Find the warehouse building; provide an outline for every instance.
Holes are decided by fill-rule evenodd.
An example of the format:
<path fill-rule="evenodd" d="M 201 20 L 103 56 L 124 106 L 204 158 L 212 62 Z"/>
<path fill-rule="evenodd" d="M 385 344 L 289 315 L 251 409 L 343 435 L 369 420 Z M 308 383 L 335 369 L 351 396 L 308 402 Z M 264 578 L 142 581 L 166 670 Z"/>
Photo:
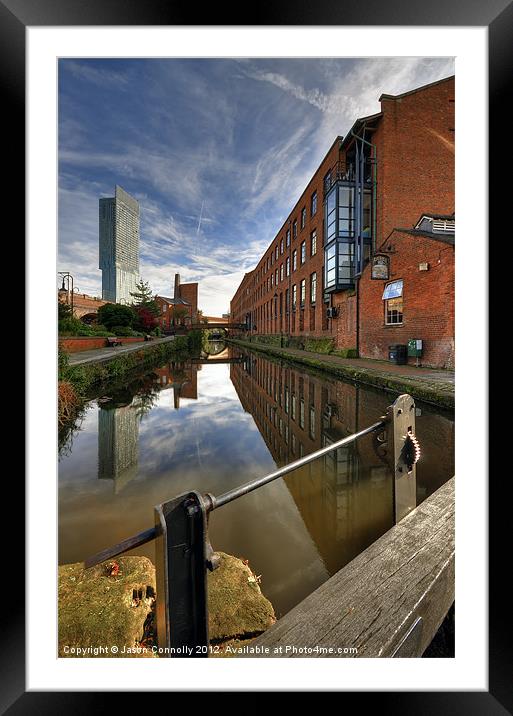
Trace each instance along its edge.
<path fill-rule="evenodd" d="M 337 350 L 356 352 L 362 357 L 388 359 L 390 345 L 407 345 L 408 340 L 422 341 L 422 349 L 412 350 L 408 362 L 451 368 L 454 356 L 454 83 L 453 76 L 399 95 L 381 95 L 381 112 L 357 119 L 345 137 L 337 137 L 297 202 L 253 271 L 246 274 L 231 302 L 232 321 L 246 324 L 246 334 L 264 340 L 274 340 L 315 350 L 316 344 L 331 345 Z"/>

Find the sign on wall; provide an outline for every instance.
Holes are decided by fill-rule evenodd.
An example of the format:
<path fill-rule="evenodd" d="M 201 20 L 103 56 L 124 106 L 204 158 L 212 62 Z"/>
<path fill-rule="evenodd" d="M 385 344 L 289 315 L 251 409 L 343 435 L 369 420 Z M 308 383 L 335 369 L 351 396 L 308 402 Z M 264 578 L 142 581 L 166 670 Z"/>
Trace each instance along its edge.
<path fill-rule="evenodd" d="M 384 280 L 389 280 L 389 257 L 385 255 L 381 254 L 377 254 L 372 257 L 371 270 L 371 279 Z"/>

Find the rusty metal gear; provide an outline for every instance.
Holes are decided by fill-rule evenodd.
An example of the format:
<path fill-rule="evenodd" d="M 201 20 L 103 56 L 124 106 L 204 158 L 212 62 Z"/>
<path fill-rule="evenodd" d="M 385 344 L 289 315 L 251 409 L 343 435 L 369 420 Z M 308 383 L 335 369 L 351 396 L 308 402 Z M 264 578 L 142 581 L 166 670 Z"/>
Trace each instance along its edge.
<path fill-rule="evenodd" d="M 412 467 L 417 463 L 420 458 L 421 452 L 419 441 L 411 431 L 408 431 L 402 451 L 402 455 L 404 462 L 407 466 L 409 471 L 411 471 Z"/>

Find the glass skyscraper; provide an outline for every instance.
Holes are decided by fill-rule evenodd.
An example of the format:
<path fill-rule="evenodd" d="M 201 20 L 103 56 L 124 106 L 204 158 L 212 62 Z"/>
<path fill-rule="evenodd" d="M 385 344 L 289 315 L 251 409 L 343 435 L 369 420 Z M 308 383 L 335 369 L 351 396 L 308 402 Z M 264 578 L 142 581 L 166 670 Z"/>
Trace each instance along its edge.
<path fill-rule="evenodd" d="M 140 219 L 139 202 L 120 187 L 116 185 L 114 198 L 99 198 L 99 267 L 102 271 L 102 298 L 109 301 L 127 303 L 131 303 L 132 299 L 130 293 L 135 291 L 139 268 L 139 245 Z"/>

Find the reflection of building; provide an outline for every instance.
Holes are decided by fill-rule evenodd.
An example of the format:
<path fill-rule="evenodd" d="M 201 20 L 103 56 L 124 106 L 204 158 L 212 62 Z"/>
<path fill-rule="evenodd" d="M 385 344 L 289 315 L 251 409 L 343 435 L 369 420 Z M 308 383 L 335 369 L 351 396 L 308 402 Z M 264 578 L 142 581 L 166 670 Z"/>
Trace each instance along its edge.
<path fill-rule="evenodd" d="M 102 298 L 108 301 L 132 303 L 131 292 L 135 292 L 139 268 L 139 227 L 140 223 L 138 202 L 120 187 L 116 185 L 115 196 L 111 198 L 100 198 L 99 203 L 99 267 L 102 271 Z"/>
<path fill-rule="evenodd" d="M 173 404 L 176 410 L 180 407 L 180 398 L 185 398 L 195 400 L 198 398 L 197 387 L 197 372 L 201 369 L 201 365 L 188 362 L 170 362 L 164 366 L 155 370 L 161 391 L 169 388 L 173 390 Z"/>
<path fill-rule="evenodd" d="M 136 411 L 131 405 L 109 409 L 100 406 L 98 420 L 98 479 L 110 479 L 114 481 L 114 489 L 117 494 L 129 481 L 137 475 L 138 463 L 138 445 L 139 423 Z"/>
<path fill-rule="evenodd" d="M 174 288 L 173 297 L 156 296 L 155 300 L 159 308 L 160 312 L 158 319 L 160 327 L 165 331 L 169 331 L 175 329 L 180 326 L 187 326 L 197 321 L 198 301 L 198 283 L 181 284 L 179 273 L 175 275 Z"/>
<path fill-rule="evenodd" d="M 339 449 L 295 471 L 285 478 L 285 482 L 330 572 L 340 568 L 392 525 L 392 503 L 391 474 L 374 452 L 370 439 L 363 440 Z M 278 464 L 287 464 L 357 431 L 360 424 L 359 390 L 353 385 L 319 378 L 266 360 L 262 357 L 248 356 L 245 364 L 231 364 L 231 378 L 243 406 L 253 417 L 273 457 Z"/>

